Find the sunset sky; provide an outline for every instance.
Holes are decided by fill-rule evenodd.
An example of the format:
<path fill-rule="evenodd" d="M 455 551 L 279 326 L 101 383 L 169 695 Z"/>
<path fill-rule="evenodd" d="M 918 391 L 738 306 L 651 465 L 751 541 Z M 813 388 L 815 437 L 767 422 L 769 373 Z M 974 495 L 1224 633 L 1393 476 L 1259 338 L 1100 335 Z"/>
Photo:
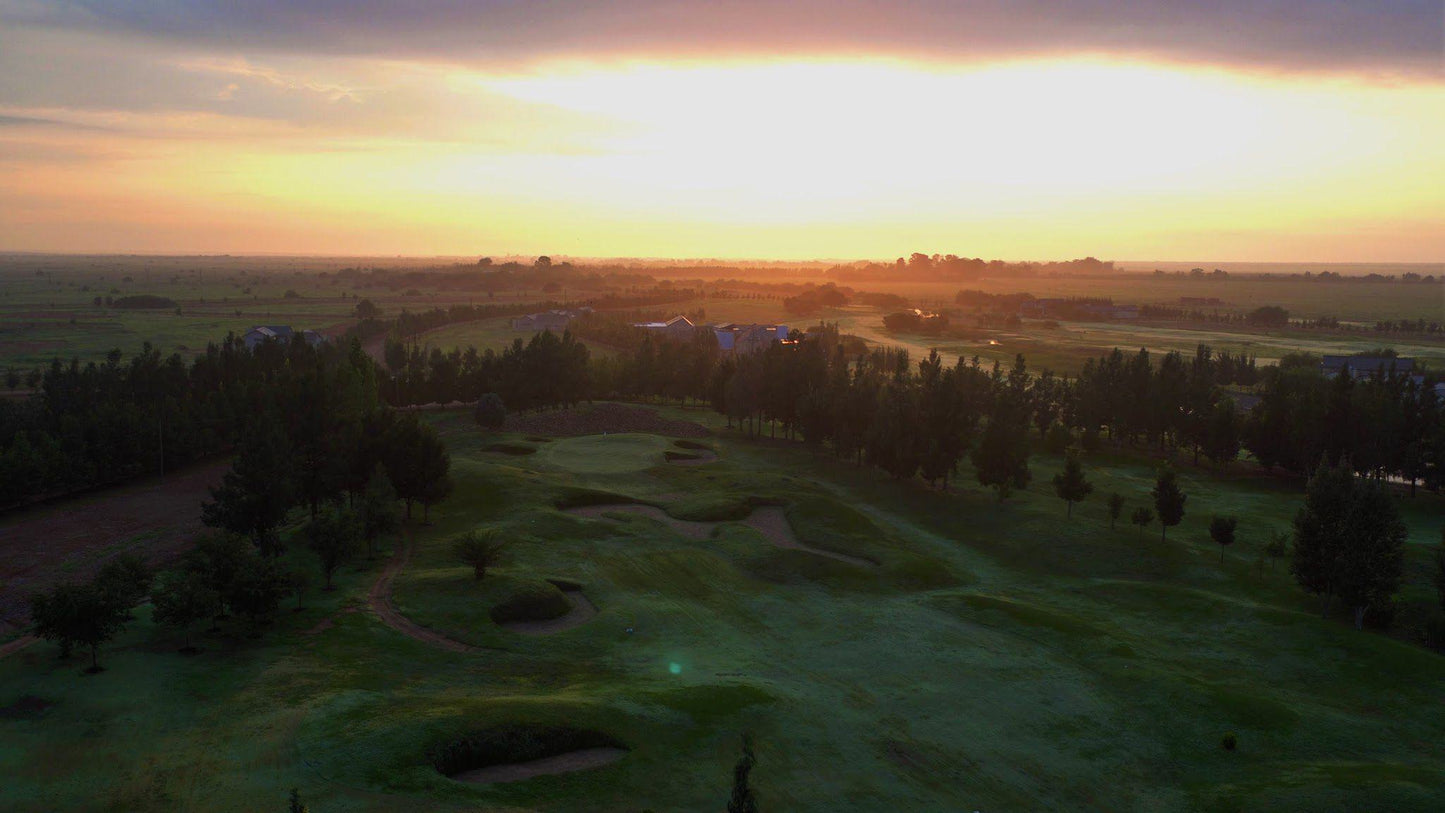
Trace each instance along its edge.
<path fill-rule="evenodd" d="M 156 2 L 0 0 L 0 250 L 372 254 L 554 254 L 580 256 L 886 259 L 916 250 L 1013 259 L 1068 258 L 1438 262 L 1445 258 L 1445 1 L 1347 0 L 832 2 L 520 2 Z"/>

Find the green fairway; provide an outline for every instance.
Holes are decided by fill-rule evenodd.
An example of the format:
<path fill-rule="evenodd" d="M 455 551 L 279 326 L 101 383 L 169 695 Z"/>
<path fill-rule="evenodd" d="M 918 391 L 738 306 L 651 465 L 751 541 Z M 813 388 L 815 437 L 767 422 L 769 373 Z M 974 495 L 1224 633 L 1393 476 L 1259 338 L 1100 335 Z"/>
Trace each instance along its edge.
<path fill-rule="evenodd" d="M 664 464 L 672 439 L 634 434 L 554 439 L 527 456 L 486 450 L 522 437 L 482 434 L 464 411 L 429 415 L 452 448 L 455 489 L 427 526 L 408 526 L 413 555 L 395 579 L 391 602 L 409 620 L 466 647 L 453 652 L 397 632 L 365 606 L 382 561 L 344 569 L 334 593 L 311 592 L 307 610 L 285 616 L 260 640 L 205 639 L 201 656 L 175 655 L 175 636 L 151 625 L 148 608 L 102 659 L 109 671 L 86 678 L 43 643 L 0 661 L 0 709 L 33 695 L 51 706 L 0 715 L 0 797 L 6 810 L 280 810 L 294 786 L 314 811 L 457 810 L 633 811 L 722 810 L 741 732 L 752 731 L 760 760 L 753 776 L 765 811 L 914 810 L 1429 810 L 1445 803 L 1445 659 L 1414 644 L 1319 617 L 1317 605 L 1293 586 L 1284 563 L 1260 570 L 1255 560 L 1270 531 L 1285 528 L 1301 496 L 1299 483 L 1183 468 L 1189 515 L 1161 541 L 1157 529 L 1108 528 L 1103 497 L 1114 490 L 1141 506 L 1153 481 L 1150 462 L 1098 454 L 1084 458 L 1096 492 L 1065 520 L 1064 504 L 1047 492 L 1059 458 L 1033 457 L 1034 485 L 1001 506 L 964 471 L 948 493 L 897 480 L 787 444 L 744 441 L 708 412 L 670 410 L 668 416 L 711 424 L 718 461 L 696 467 Z M 590 770 L 494 785 L 471 785 L 440 776 L 427 757 L 438 746 L 498 725 L 566 726 L 604 734 L 629 749 L 620 760 Z M 548 580 L 577 587 L 598 614 L 556 634 L 520 634 L 495 623 L 493 608 L 518 596 L 551 590 Z M 1412 541 L 1406 570 L 1412 596 L 1430 591 L 1424 565 L 1445 513 L 1436 497 L 1403 501 Z M 494 527 L 508 543 L 503 563 L 479 583 L 448 548 L 456 533 Z M 802 548 L 779 547 L 750 516 L 777 505 Z M 1223 558 L 1205 530 L 1213 512 L 1240 516 L 1239 540 Z M 667 514 L 607 509 L 612 503 L 657 505 Z M 1238 734 L 1238 751 L 1220 748 L 1226 732 Z"/>
<path fill-rule="evenodd" d="M 622 434 L 585 436 L 555 441 L 544 446 L 537 455 L 539 461 L 557 469 L 578 474 L 612 475 L 640 472 L 664 462 L 664 453 L 671 445 L 669 440 L 654 435 L 628 433 Z"/>

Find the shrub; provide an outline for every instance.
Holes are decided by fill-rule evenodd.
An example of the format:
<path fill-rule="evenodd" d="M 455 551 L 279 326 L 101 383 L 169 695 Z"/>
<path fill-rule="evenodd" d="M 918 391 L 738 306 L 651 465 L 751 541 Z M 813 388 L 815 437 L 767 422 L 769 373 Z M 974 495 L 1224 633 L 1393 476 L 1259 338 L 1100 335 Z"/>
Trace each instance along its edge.
<path fill-rule="evenodd" d="M 1236 750 L 1238 741 L 1237 734 L 1231 731 L 1226 733 L 1222 738 L 1221 745 L 1225 750 L 1230 751 Z"/>
<path fill-rule="evenodd" d="M 479 400 L 475 409 L 475 421 L 484 428 L 492 430 L 501 429 L 505 423 L 507 415 L 505 406 L 501 398 L 498 394 L 490 392 L 483 395 Z"/>
<path fill-rule="evenodd" d="M 1073 442 L 1073 436 L 1068 427 L 1059 422 L 1055 422 L 1049 428 L 1044 440 L 1045 450 L 1051 454 L 1063 454 Z"/>
<path fill-rule="evenodd" d="M 462 535 L 453 541 L 451 548 L 453 556 L 472 567 L 475 579 L 479 581 L 485 577 L 487 570 L 499 563 L 503 545 L 497 538 L 495 531 L 480 533 L 473 531 Z"/>
<path fill-rule="evenodd" d="M 571 611 L 571 604 L 557 586 L 548 582 L 536 582 L 527 584 L 516 589 L 503 601 L 491 608 L 489 614 L 493 621 L 499 624 L 522 621 L 545 621 L 560 617 Z"/>
<path fill-rule="evenodd" d="M 1081 447 L 1086 452 L 1093 452 L 1098 451 L 1101 446 L 1101 439 L 1098 430 L 1094 428 L 1089 428 L 1082 433 L 1081 440 Z"/>
<path fill-rule="evenodd" d="M 1427 646 L 1438 651 L 1445 651 L 1445 614 L 1437 613 L 1427 619 L 1425 630 Z"/>

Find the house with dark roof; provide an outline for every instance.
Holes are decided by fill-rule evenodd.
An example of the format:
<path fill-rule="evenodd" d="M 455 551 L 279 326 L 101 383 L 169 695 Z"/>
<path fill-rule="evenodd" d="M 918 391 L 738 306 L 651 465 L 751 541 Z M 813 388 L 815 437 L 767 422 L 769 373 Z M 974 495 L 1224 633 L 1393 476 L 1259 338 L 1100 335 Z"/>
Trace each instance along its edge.
<path fill-rule="evenodd" d="M 254 351 L 256 347 L 267 341 L 273 340 L 284 344 L 290 342 L 297 333 L 289 326 L 253 326 L 241 337 L 248 350 Z M 328 338 L 317 331 L 308 329 L 301 332 L 301 337 L 311 346 L 317 346 L 325 342 Z"/>
<path fill-rule="evenodd" d="M 1415 359 L 1380 355 L 1325 355 L 1322 360 L 1321 371 L 1327 378 L 1334 378 L 1347 368 L 1354 379 L 1371 378 L 1378 373 L 1387 375 L 1392 371 L 1398 375 L 1409 375 L 1415 371 Z"/>

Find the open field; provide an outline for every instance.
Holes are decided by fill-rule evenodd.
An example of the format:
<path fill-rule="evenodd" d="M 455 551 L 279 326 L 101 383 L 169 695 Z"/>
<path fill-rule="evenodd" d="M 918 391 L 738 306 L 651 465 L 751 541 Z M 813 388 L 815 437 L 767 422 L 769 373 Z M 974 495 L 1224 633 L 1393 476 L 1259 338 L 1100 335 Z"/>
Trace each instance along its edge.
<path fill-rule="evenodd" d="M 1099 454 L 1086 460 L 1097 492 L 1068 519 L 1046 487 L 1059 459 L 1034 457 L 1034 486 L 1002 505 L 974 485 L 967 466 L 947 494 L 809 454 L 798 445 L 743 440 L 701 410 L 665 410 L 666 417 L 705 423 L 718 461 L 689 467 L 665 462 L 673 439 L 645 434 L 561 439 L 480 433 L 465 412 L 431 414 L 452 451 L 455 489 L 428 526 L 412 525 L 398 544 L 411 550 L 383 587 L 399 616 L 456 648 L 408 636 L 366 609 L 383 562 L 360 562 L 259 641 L 207 638 L 198 657 L 177 656 L 174 637 L 150 624 L 148 608 L 103 658 L 109 671 L 85 678 L 43 643 L 0 661 L 0 762 L 6 809 L 278 810 L 294 785 L 314 810 L 704 810 L 724 804 L 739 732 L 752 731 L 760 760 L 753 778 L 766 810 L 1417 810 L 1445 803 L 1445 716 L 1436 700 L 1445 685 L 1445 659 L 1412 643 L 1322 618 L 1284 570 L 1254 563 L 1268 532 L 1285 527 L 1300 499 L 1299 483 L 1236 473 L 1224 480 L 1197 468 L 1180 473 L 1190 513 L 1168 536 L 1107 527 L 1102 496 L 1116 489 L 1140 505 L 1153 479 L 1150 461 Z M 575 772 L 489 785 L 447 780 L 427 762 L 429 747 L 502 723 L 583 727 L 617 740 L 625 755 L 576 752 Z M 548 578 L 582 593 L 598 614 L 555 634 L 523 634 L 497 624 L 492 610 L 520 595 L 558 590 Z M 1402 500 L 1409 532 L 1408 595 L 1428 594 L 1425 560 L 1445 515 L 1439 498 Z M 452 535 L 477 527 L 499 527 L 510 544 L 503 564 L 480 583 L 447 552 Z M 1241 537 L 1221 561 L 1205 529 L 1212 513 L 1238 514 Z M 1238 751 L 1219 748 L 1226 731 L 1238 732 Z"/>

